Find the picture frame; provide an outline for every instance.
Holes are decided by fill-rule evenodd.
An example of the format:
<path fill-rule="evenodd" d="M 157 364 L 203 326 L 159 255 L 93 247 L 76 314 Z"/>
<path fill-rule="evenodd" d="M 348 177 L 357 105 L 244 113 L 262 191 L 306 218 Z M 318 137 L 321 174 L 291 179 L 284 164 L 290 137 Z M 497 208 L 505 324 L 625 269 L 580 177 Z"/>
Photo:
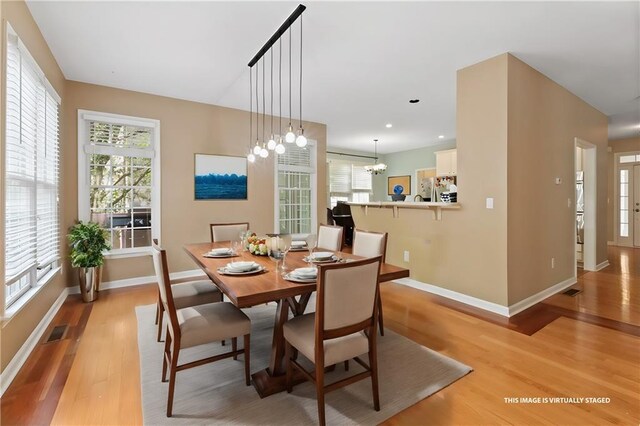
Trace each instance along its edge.
<path fill-rule="evenodd" d="M 247 160 L 245 157 L 195 153 L 194 156 L 194 198 L 196 201 L 219 200 L 248 200 Z"/>
<path fill-rule="evenodd" d="M 402 176 L 392 176 L 388 177 L 388 195 L 394 195 L 393 188 L 397 185 L 402 185 L 403 189 L 402 195 L 411 195 L 411 175 L 404 175 Z"/>

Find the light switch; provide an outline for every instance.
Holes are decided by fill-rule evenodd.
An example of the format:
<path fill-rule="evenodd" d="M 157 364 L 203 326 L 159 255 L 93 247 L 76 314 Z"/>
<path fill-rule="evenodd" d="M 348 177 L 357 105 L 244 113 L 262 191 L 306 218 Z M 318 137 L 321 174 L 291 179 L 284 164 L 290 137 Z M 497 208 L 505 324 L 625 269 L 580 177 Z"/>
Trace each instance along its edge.
<path fill-rule="evenodd" d="M 493 209 L 494 207 L 494 199 L 492 198 L 486 198 L 486 208 L 489 209 Z"/>

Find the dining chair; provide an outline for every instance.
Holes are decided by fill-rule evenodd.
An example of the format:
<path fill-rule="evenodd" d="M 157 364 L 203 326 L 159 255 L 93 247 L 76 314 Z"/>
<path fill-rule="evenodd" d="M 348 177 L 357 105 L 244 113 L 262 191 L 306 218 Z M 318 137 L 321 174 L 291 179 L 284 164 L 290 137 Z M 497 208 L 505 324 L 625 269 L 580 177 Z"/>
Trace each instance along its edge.
<path fill-rule="evenodd" d="M 364 257 L 370 257 L 381 256 L 383 264 L 386 260 L 386 251 L 388 234 L 386 233 L 367 231 L 356 229 L 354 232 L 354 236 L 352 248 L 352 254 Z M 378 298 L 379 315 L 378 313 L 379 331 L 383 337 L 384 335 L 382 301 L 379 292 L 378 294 L 379 300 Z"/>
<path fill-rule="evenodd" d="M 242 222 L 240 223 L 226 223 L 210 224 L 211 242 L 230 241 L 235 241 L 240 239 L 239 235 L 241 232 L 249 230 L 249 222 Z"/>
<path fill-rule="evenodd" d="M 329 225 L 320 225 L 318 230 L 317 243 L 317 247 L 323 249 L 331 251 L 341 251 L 343 244 L 343 228 L 339 226 Z"/>
<path fill-rule="evenodd" d="M 319 265 L 318 272 L 316 304 L 316 312 L 296 317 L 284 324 L 286 371 L 286 384 L 288 393 L 292 391 L 293 368 L 300 371 L 305 378 L 315 384 L 317 397 L 319 424 L 325 425 L 325 394 L 367 377 L 371 377 L 374 407 L 376 411 L 380 410 L 379 398 L 376 339 L 377 297 L 379 290 L 379 274 L 382 256 L 346 263 Z M 343 361 L 347 369 L 349 359 L 353 359 L 366 370 L 325 386 L 325 368 Z M 306 370 L 294 357 L 295 351 L 313 362 L 315 372 Z M 368 354 L 368 366 L 359 356 Z"/>
<path fill-rule="evenodd" d="M 216 302 L 221 302 L 223 298 L 222 294 L 212 281 L 208 280 L 194 280 L 196 281 L 176 282 L 170 282 L 173 287 L 172 294 L 176 309 Z M 162 337 L 162 328 L 165 309 L 161 299 L 161 295 L 159 291 L 157 303 L 155 322 L 158 326 L 157 331 L 157 341 L 160 342 Z M 153 239 L 153 246 L 159 248 L 157 239 Z"/>
<path fill-rule="evenodd" d="M 235 358 L 239 355 L 244 355 L 245 384 L 250 386 L 250 341 L 251 321 L 242 311 L 229 302 L 212 303 L 177 309 L 174 302 L 173 291 L 175 286 L 170 283 L 165 250 L 154 244 L 152 248 L 153 261 L 163 306 L 168 315 L 168 320 L 164 351 L 162 373 L 162 382 L 166 381 L 167 371 L 169 375 L 169 385 L 166 416 L 171 418 L 172 414 L 176 376 L 176 372 L 231 357 Z M 214 342 L 231 338 L 233 343 L 231 351 L 179 365 L 178 361 L 181 350 Z M 240 335 L 244 337 L 244 346 L 242 350 L 237 349 L 237 339 Z"/>

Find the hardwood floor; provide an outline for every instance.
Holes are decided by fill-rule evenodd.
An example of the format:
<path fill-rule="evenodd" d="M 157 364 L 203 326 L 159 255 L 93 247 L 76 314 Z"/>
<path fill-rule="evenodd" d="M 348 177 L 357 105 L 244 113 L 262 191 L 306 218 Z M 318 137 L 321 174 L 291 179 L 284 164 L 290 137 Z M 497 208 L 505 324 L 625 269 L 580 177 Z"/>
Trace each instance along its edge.
<path fill-rule="evenodd" d="M 610 247 L 610 266 L 602 271 L 581 273 L 577 286 L 583 292 L 574 297 L 556 295 L 515 317 L 505 319 L 410 288 L 391 283 L 382 285 L 385 326 L 441 353 L 470 365 L 474 372 L 386 421 L 387 425 L 414 424 L 470 425 L 484 424 L 638 424 L 640 420 L 640 340 L 638 336 L 640 312 L 640 250 Z M 72 298 L 67 301 L 55 320 L 73 324 L 63 341 L 38 346 L 2 399 L 2 424 L 142 424 L 135 306 L 155 303 L 156 287 L 150 285 L 102 292 L 94 305 L 85 305 Z M 504 398 L 539 398 L 610 398 L 607 403 L 507 403 Z M 83 319 L 87 323 L 82 334 Z"/>

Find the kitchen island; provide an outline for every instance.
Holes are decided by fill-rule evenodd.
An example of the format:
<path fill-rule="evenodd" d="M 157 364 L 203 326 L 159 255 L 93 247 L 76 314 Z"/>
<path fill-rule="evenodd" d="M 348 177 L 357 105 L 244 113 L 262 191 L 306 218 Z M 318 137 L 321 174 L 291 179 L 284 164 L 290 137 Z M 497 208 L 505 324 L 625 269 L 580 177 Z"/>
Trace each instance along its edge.
<path fill-rule="evenodd" d="M 432 211 L 434 220 L 441 220 L 442 216 L 442 210 L 456 210 L 462 207 L 457 203 L 431 202 L 366 202 L 364 203 L 349 203 L 350 206 L 355 207 L 361 207 L 364 211 L 365 217 L 369 212 L 369 208 L 389 208 L 393 209 L 393 217 L 395 218 L 399 217 L 399 213 L 401 209 L 423 209 Z"/>

